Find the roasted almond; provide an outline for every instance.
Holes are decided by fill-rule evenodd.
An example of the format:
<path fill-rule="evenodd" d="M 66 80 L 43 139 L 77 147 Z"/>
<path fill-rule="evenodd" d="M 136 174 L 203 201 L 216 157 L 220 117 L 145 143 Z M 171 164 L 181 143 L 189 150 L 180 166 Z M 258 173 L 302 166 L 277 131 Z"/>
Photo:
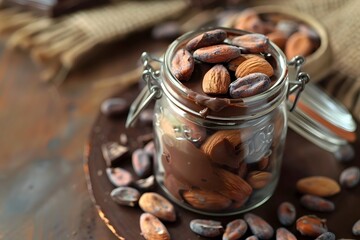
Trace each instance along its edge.
<path fill-rule="evenodd" d="M 230 172 L 219 168 L 215 170 L 215 174 L 217 175 L 221 185 L 221 189 L 216 190 L 221 194 L 231 199 L 239 202 L 243 202 L 250 196 L 252 192 L 252 188 L 251 187 L 247 182 L 237 175 L 234 174 Z"/>
<path fill-rule="evenodd" d="M 230 199 L 225 197 L 220 194 L 213 191 L 209 191 L 197 189 L 191 189 L 193 190 L 186 191 L 182 191 L 182 196 L 185 201 L 192 206 L 198 209 L 212 211 L 219 211 L 228 208 L 232 202 Z"/>
<path fill-rule="evenodd" d="M 147 192 L 142 195 L 139 200 L 139 205 L 141 209 L 145 212 L 146 212 L 150 213 L 159 218 L 163 220 L 172 222 L 176 220 L 176 216 L 174 206 L 166 199 L 162 196 L 154 192 Z"/>
<path fill-rule="evenodd" d="M 305 57 L 311 54 L 315 47 L 313 42 L 310 37 L 306 34 L 301 32 L 297 32 L 293 34 L 292 34 L 287 41 L 285 48 L 285 54 L 288 59 L 292 59 L 294 57 L 298 55 Z"/>
<path fill-rule="evenodd" d="M 340 187 L 338 183 L 332 179 L 327 177 L 319 176 L 312 176 L 314 177 L 309 177 L 298 180 L 296 186 L 298 191 L 302 193 L 309 194 L 322 197 L 326 197 L 334 195 L 340 192 Z"/>
<path fill-rule="evenodd" d="M 296 228 L 302 235 L 306 236 L 317 237 L 323 233 L 327 232 L 326 220 L 325 219 L 321 219 L 314 215 L 307 215 L 300 217 L 296 222 Z"/>
<path fill-rule="evenodd" d="M 140 227 L 142 236 L 147 240 L 170 240 L 170 235 L 168 231 L 164 225 L 162 224 L 160 220 L 153 215 L 149 213 L 143 213 L 140 217 Z"/>
<path fill-rule="evenodd" d="M 230 75 L 228 71 L 223 65 L 219 64 L 218 64 L 214 66 L 204 75 L 204 77 L 202 83 L 202 88 L 205 93 L 210 94 L 226 94 L 228 91 L 229 86 L 231 82 Z"/>
<path fill-rule="evenodd" d="M 195 58 L 203 62 L 212 63 L 218 63 L 227 62 L 241 55 L 241 49 L 235 46 L 223 44 L 218 44 L 220 45 L 214 45 L 197 49 L 193 54 L 194 58 Z"/>
<path fill-rule="evenodd" d="M 238 66 L 236 70 L 235 75 L 237 78 L 241 78 L 253 73 L 262 73 L 268 76 L 269 77 L 273 76 L 274 72 L 273 68 L 268 61 L 260 57 L 252 57 L 243 62 Z"/>
<path fill-rule="evenodd" d="M 245 49 L 247 52 L 254 53 L 266 52 L 268 50 L 269 46 L 269 39 L 264 35 L 256 33 L 252 33 L 254 34 L 247 34 L 233 38 L 232 40 L 232 44 L 241 48 Z"/>
<path fill-rule="evenodd" d="M 227 35 L 226 31 L 219 29 L 215 29 L 217 30 L 208 31 L 201 34 L 190 40 L 186 45 L 186 49 L 190 51 L 196 50 L 196 49 L 212 45 L 218 44 L 222 42 L 226 39 Z"/>
<path fill-rule="evenodd" d="M 272 174 L 270 172 L 262 171 L 253 171 L 249 173 L 248 174 L 246 181 L 247 179 L 247 181 L 253 189 L 260 189 L 268 185 L 270 182 L 272 178 Z"/>
<path fill-rule="evenodd" d="M 206 141 L 202 144 L 201 149 L 204 153 L 210 157 L 212 161 L 224 165 L 234 168 L 238 168 L 243 160 L 245 156 L 243 151 L 238 148 L 242 142 L 244 142 L 250 138 L 252 133 L 248 130 L 244 131 L 236 130 L 221 130 L 223 131 L 218 131 L 206 139 Z"/>
<path fill-rule="evenodd" d="M 183 49 L 179 49 L 175 54 L 172 60 L 171 67 L 172 72 L 176 78 L 180 81 L 187 81 L 190 79 L 194 69 L 194 60 L 191 54 L 187 50 Z"/>

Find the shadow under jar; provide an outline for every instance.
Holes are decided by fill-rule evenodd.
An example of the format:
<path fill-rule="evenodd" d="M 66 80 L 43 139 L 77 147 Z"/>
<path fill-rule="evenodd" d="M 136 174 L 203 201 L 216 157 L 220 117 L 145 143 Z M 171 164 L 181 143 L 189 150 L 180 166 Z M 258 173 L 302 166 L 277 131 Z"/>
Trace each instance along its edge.
<path fill-rule="evenodd" d="M 143 79 L 148 82 L 148 89 L 143 90 L 141 101 L 157 98 L 154 114 L 154 128 L 156 148 L 155 175 L 158 182 L 161 187 L 171 199 L 181 206 L 197 213 L 222 216 L 236 214 L 250 210 L 260 205 L 270 198 L 274 191 L 278 181 L 284 147 L 287 128 L 287 117 L 288 107 L 286 101 L 288 94 L 294 91 L 300 84 L 289 87 L 288 70 L 288 64 L 284 55 L 275 45 L 271 43 L 266 53 L 261 54 L 272 66 L 275 72 L 271 78 L 271 87 L 263 92 L 246 98 L 232 99 L 228 97 L 206 95 L 196 84 L 196 80 L 201 85 L 203 73 L 195 67 L 192 78 L 187 82 L 179 82 L 171 72 L 171 62 L 176 52 L 185 46 L 188 41 L 207 30 L 199 30 L 184 35 L 173 42 L 167 50 L 161 63 L 161 69 L 155 72 L 150 64 L 151 58 L 145 53 L 143 57 L 145 69 Z M 228 38 L 248 34 L 244 31 L 222 28 L 226 31 Z"/>

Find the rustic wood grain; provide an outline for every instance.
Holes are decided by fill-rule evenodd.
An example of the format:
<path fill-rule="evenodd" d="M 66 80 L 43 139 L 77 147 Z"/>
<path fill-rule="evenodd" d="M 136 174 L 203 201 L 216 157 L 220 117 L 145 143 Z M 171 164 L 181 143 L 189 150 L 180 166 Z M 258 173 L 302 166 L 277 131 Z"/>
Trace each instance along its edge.
<path fill-rule="evenodd" d="M 111 94 L 119 89 L 114 86 L 110 88 L 94 89 L 93 84 L 105 79 L 128 71 L 136 67 L 141 53 L 146 50 L 151 51 L 157 51 L 164 48 L 169 43 L 159 42 L 150 44 L 143 41 L 148 38 L 148 32 L 131 38 L 126 41 L 108 46 L 97 58 L 89 59 L 88 64 L 72 72 L 64 84 L 57 88 L 51 85 L 42 83 L 39 77 L 40 67 L 34 65 L 26 53 L 6 50 L 3 42 L 0 42 L 0 124 L 1 128 L 0 137 L 0 239 L 10 240 L 27 239 L 45 240 L 58 239 L 116 239 L 101 220 L 88 194 L 83 168 L 83 150 L 99 108 L 100 103 Z"/>

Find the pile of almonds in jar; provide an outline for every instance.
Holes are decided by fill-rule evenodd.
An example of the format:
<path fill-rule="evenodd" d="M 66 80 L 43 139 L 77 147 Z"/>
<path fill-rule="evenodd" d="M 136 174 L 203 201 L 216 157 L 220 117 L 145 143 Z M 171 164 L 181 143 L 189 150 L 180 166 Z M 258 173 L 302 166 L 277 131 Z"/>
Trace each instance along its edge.
<path fill-rule="evenodd" d="M 271 78 L 274 74 L 273 66 L 269 63 L 262 53 L 266 53 L 269 47 L 269 39 L 265 36 L 261 34 L 247 34 L 229 39 L 226 31 L 219 29 L 205 32 L 189 41 L 184 48 L 178 50 L 172 60 L 171 70 L 175 77 L 186 86 L 195 84 L 194 81 L 198 81 L 198 76 L 192 77 L 195 66 L 203 69 L 208 67 L 208 70 L 202 78 L 202 89 L 203 93 L 222 97 L 239 98 L 249 97 L 263 92 L 270 88 L 271 84 Z"/>
<path fill-rule="evenodd" d="M 295 55 L 300 55 L 304 57 L 308 56 L 317 50 L 320 45 L 320 38 L 316 32 L 316 31 L 306 24 L 283 14 L 271 13 L 258 14 L 254 9 L 246 9 L 237 15 L 234 19 L 232 25 L 233 28 L 263 34 L 265 35 L 283 51 L 288 59 L 292 59 Z"/>

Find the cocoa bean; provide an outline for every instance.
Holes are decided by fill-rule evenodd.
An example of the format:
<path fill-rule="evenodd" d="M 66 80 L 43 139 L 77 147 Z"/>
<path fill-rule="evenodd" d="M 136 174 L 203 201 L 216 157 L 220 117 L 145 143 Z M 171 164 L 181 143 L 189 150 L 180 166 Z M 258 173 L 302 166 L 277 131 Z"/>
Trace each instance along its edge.
<path fill-rule="evenodd" d="M 133 182 L 133 178 L 131 174 L 131 173 L 124 169 L 120 168 L 107 168 L 106 171 L 108 177 L 111 183 L 117 187 L 127 186 Z"/>
<path fill-rule="evenodd" d="M 246 240 L 258 240 L 258 237 L 254 235 L 252 236 L 250 236 L 245 239 Z"/>
<path fill-rule="evenodd" d="M 276 232 L 276 240 L 297 240 L 297 239 L 290 231 L 285 228 L 278 228 Z"/>
<path fill-rule="evenodd" d="M 294 223 L 294 222 L 296 218 L 296 210 L 294 205 L 288 202 L 284 202 L 280 204 L 277 211 L 278 218 L 281 224 L 282 224 L 285 226 L 289 226 Z"/>
<path fill-rule="evenodd" d="M 154 141 L 151 141 L 147 143 L 144 147 L 144 151 L 146 151 L 153 159 L 155 156 L 156 150 Z"/>
<path fill-rule="evenodd" d="M 266 36 L 261 34 L 254 33 L 252 34 L 248 34 L 236 37 L 231 40 L 232 44 L 241 48 L 243 48 L 247 51 L 251 53 L 256 53 L 265 52 L 268 50 L 269 46 L 269 40 Z"/>
<path fill-rule="evenodd" d="M 129 187 L 120 187 L 113 189 L 110 194 L 110 195 L 114 202 L 115 202 L 121 205 L 129 206 L 134 207 L 137 203 L 140 197 L 140 193 L 137 189 Z"/>
<path fill-rule="evenodd" d="M 132 165 L 135 172 L 139 177 L 148 177 L 151 173 L 151 156 L 143 149 L 137 149 L 133 152 L 132 157 Z"/>
<path fill-rule="evenodd" d="M 230 96 L 233 98 L 243 98 L 253 96 L 262 92 L 266 91 L 270 86 L 271 81 L 269 77 L 266 75 L 262 73 L 253 73 L 241 78 L 239 78 L 230 84 L 229 89 Z"/>
<path fill-rule="evenodd" d="M 314 215 L 307 215 L 300 217 L 296 222 L 296 228 L 302 235 L 306 236 L 317 237 L 322 234 L 328 231 L 328 230 L 325 219 L 321 219 Z"/>
<path fill-rule="evenodd" d="M 214 45 L 197 49 L 193 54 L 194 58 L 195 58 L 203 62 L 210 63 L 218 63 L 227 62 L 241 55 L 241 49 L 235 46 L 223 44 L 218 44 L 220 45 Z"/>
<path fill-rule="evenodd" d="M 335 210 L 335 206 L 333 202 L 330 201 L 323 198 L 311 195 L 305 195 L 301 197 L 300 202 L 304 207 L 310 210 L 322 212 L 331 212 Z"/>
<path fill-rule="evenodd" d="M 340 178 L 339 180 L 341 185 L 346 187 L 348 188 L 352 188 L 356 186 L 360 181 L 360 169 L 357 167 L 350 167 L 348 168 L 343 170 L 340 176 Z"/>
<path fill-rule="evenodd" d="M 139 200 L 139 205 L 141 209 L 145 212 L 146 212 L 150 213 L 159 218 L 166 221 L 174 222 L 176 219 L 176 215 L 174 207 L 169 201 L 162 196 L 154 192 L 147 192 L 142 195 Z"/>
<path fill-rule="evenodd" d="M 190 229 L 195 233 L 201 236 L 208 237 L 215 237 L 221 235 L 224 231 L 223 226 L 222 228 L 221 222 L 209 220 L 197 219 L 195 219 L 190 222 Z"/>
<path fill-rule="evenodd" d="M 188 51 L 184 49 L 179 49 L 175 54 L 175 55 L 172 60 L 171 67 L 172 72 L 175 77 L 180 81 L 188 81 L 191 77 L 192 73 L 194 69 L 194 60 L 192 56 Z"/>
<path fill-rule="evenodd" d="M 143 190 L 147 190 L 152 189 L 155 185 L 155 179 L 154 175 L 152 175 L 144 179 L 140 179 L 136 181 L 135 182 L 135 186 L 140 189 Z"/>
<path fill-rule="evenodd" d="M 265 220 L 260 217 L 256 215 L 251 213 L 248 213 L 244 215 L 244 218 L 252 232 L 255 235 L 259 238 L 262 239 L 269 239 L 273 237 L 274 231 L 273 229 Z"/>
<path fill-rule="evenodd" d="M 198 36 L 192 39 L 186 44 L 186 48 L 188 51 L 192 51 L 197 49 L 200 48 L 212 45 L 218 44 L 222 42 L 226 39 L 227 35 L 227 32 L 223 30 L 219 29 L 218 29 L 210 31 L 206 32 L 205 32 Z"/>
<path fill-rule="evenodd" d="M 352 230 L 352 233 L 357 236 L 360 236 L 360 219 L 358 220 L 354 223 Z"/>
<path fill-rule="evenodd" d="M 322 234 L 315 239 L 316 240 L 335 240 L 336 238 L 335 234 L 331 232 L 326 232 Z"/>
<path fill-rule="evenodd" d="M 225 231 L 223 235 L 222 240 L 233 240 L 240 239 L 246 232 L 248 227 L 245 221 L 241 219 L 235 219 L 227 224 Z"/>
<path fill-rule="evenodd" d="M 297 22 L 290 20 L 282 20 L 278 22 L 276 26 L 276 30 L 277 30 L 283 33 L 287 38 L 294 33 L 298 31 L 299 27 L 299 24 Z"/>
<path fill-rule="evenodd" d="M 147 240 L 170 240 L 170 235 L 168 231 L 158 218 L 149 213 L 143 213 L 140 217 L 140 227 L 142 236 Z"/>
<path fill-rule="evenodd" d="M 102 102 L 100 109 L 103 114 L 107 116 L 113 116 L 120 115 L 126 112 L 129 108 L 129 104 L 125 99 L 119 98 L 109 98 L 111 99 L 106 99 L 106 100 Z"/>

